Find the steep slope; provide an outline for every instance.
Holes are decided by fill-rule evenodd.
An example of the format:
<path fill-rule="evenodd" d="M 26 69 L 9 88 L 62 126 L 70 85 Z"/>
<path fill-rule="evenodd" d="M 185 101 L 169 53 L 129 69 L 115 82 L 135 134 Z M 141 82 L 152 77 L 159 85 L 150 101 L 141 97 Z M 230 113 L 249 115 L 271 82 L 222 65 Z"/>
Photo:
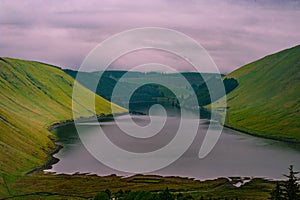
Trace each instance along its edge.
<path fill-rule="evenodd" d="M 1 99 L 0 104 L 0 169 L 1 175 L 6 174 L 21 174 L 33 168 L 44 164 L 50 150 L 54 148 L 54 144 L 51 140 L 54 136 L 46 129 L 55 123 L 72 119 L 72 88 L 74 80 L 59 68 L 36 62 L 26 61 L 8 58 L 0 58 L 0 95 Z M 91 91 L 81 86 L 82 97 L 78 102 L 81 106 L 79 111 L 85 116 L 90 116 L 92 108 L 87 106 L 84 100 L 88 95 L 94 95 Z M 111 104 L 100 96 L 96 96 L 96 112 L 107 114 L 111 113 Z M 119 112 L 123 112 L 126 110 L 117 106 Z"/>
<path fill-rule="evenodd" d="M 228 108 L 227 125 L 234 128 L 251 133 L 257 134 L 263 136 L 300 142 L 300 45 L 292 48 L 267 56 L 259 60 L 244 66 L 227 75 L 226 78 L 232 78 L 237 79 L 239 86 L 227 96 Z"/>

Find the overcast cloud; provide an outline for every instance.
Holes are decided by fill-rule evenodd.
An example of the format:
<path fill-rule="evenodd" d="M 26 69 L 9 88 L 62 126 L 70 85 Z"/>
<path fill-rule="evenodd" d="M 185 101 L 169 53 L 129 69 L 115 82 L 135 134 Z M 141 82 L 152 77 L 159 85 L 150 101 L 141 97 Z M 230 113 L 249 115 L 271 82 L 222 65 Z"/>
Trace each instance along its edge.
<path fill-rule="evenodd" d="M 257 0 L 242 1 L 234 0 L 221 1 L 215 0 L 211 1 L 157 0 L 148 1 L 144 0 L 135 1 L 107 0 L 92 0 L 88 1 L 80 0 L 70 0 L 66 1 L 60 0 L 45 1 L 39 0 L 22 1 L 12 0 L 0 0 L 0 56 L 4 56 L 41 61 L 67 68 L 75 68 L 79 66 L 87 54 L 100 42 L 118 32 L 133 28 L 155 26 L 174 29 L 182 32 L 198 41 L 210 54 L 222 72 L 229 72 L 247 63 L 274 52 L 300 44 L 300 0 L 267 0 L 263 1 Z M 113 64 L 113 68 L 127 67 L 148 62 L 156 62 L 173 65 L 182 70 L 186 70 L 185 62 L 180 61 L 176 56 L 154 51 L 145 51 L 125 56 Z"/>

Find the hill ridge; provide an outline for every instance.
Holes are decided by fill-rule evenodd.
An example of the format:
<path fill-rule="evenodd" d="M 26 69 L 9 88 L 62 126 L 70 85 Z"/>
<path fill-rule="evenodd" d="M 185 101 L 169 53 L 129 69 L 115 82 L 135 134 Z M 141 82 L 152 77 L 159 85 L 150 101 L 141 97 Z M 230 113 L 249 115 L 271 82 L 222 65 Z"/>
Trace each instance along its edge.
<path fill-rule="evenodd" d="M 232 72 L 225 77 L 230 78 L 236 78 L 240 85 L 227 96 L 228 102 L 228 113 L 226 125 L 239 130 L 264 136 L 295 141 L 300 141 L 300 128 L 299 124 L 300 118 L 299 114 L 297 114 L 300 109 L 300 45 L 266 56 L 256 61 L 250 63 Z"/>
<path fill-rule="evenodd" d="M 75 80 L 70 76 L 66 74 L 58 67 L 34 61 L 27 61 L 19 59 L 0 57 L 0 93 L 1 97 L 0 106 L 0 169 L 0 174 L 12 174 L 19 175 L 33 168 L 38 167 L 44 164 L 48 158 L 48 154 L 54 147 L 52 140 L 56 137 L 47 130 L 51 125 L 73 119 L 72 106 L 72 88 Z M 79 87 L 82 95 L 76 103 L 80 104 L 78 112 L 82 113 L 84 118 L 90 116 L 93 109 L 84 100 L 86 95 L 95 95 L 94 93 L 80 85 Z M 111 114 L 111 103 L 101 97 L 96 95 L 96 112 L 99 114 Z M 116 105 L 118 112 L 125 112 L 126 110 Z"/>

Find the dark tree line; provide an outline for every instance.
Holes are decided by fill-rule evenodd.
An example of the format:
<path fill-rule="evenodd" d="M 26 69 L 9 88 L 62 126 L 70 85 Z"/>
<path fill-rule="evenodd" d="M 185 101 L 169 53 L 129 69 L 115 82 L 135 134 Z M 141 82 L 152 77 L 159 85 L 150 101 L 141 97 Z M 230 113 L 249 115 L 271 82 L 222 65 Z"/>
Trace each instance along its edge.
<path fill-rule="evenodd" d="M 157 193 L 153 193 L 146 191 L 126 191 L 124 192 L 121 190 L 114 194 L 114 198 L 120 200 L 175 200 L 175 195 L 171 194 L 168 188 L 167 187 L 164 191 Z M 109 200 L 113 197 L 112 196 L 111 192 L 108 189 L 106 190 L 96 194 L 93 199 L 96 200 Z M 187 198 L 181 197 L 176 199 L 180 200 L 184 200 Z"/>

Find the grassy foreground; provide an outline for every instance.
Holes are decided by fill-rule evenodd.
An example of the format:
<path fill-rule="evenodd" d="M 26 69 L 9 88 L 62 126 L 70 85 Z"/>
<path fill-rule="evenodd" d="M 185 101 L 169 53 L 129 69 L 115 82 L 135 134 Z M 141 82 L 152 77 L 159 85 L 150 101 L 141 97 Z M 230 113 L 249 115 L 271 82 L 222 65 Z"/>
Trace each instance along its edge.
<path fill-rule="evenodd" d="M 0 107 L 0 198 L 10 194 L 10 186 L 17 180 L 19 176 L 36 167 L 42 166 L 48 158 L 48 154 L 55 146 L 52 139 L 56 138 L 47 129 L 53 124 L 62 122 L 72 119 L 72 89 L 74 80 L 59 68 L 45 64 L 34 62 L 8 58 L 0 58 L 0 97 L 1 95 Z M 76 106 L 78 112 L 82 113 L 83 117 L 91 116 L 93 108 L 85 102 L 86 97 L 94 94 L 84 87 L 80 87 L 81 95 L 77 102 L 81 106 Z M 96 102 L 96 113 L 111 114 L 111 103 L 99 96 L 95 96 Z M 126 110 L 117 106 L 118 112 L 123 112 Z"/>
<path fill-rule="evenodd" d="M 201 199 L 202 196 L 205 199 L 247 199 L 256 200 L 268 199 L 270 196 L 270 192 L 274 187 L 276 183 L 261 179 L 255 179 L 238 188 L 233 186 L 234 178 L 232 183 L 228 179 L 220 178 L 215 180 L 201 181 L 186 178 L 136 175 L 128 178 L 124 178 L 113 175 L 104 177 L 100 177 L 93 175 L 76 174 L 72 175 L 57 175 L 36 173 L 38 174 L 20 177 L 11 187 L 12 192 L 9 199 L 91 199 L 95 194 L 108 189 L 113 193 L 116 193 L 121 190 L 124 192 L 129 191 L 149 191 L 155 193 L 162 191 L 168 187 L 171 193 L 175 195 L 180 193 L 186 197 L 191 196 L 195 199 Z"/>
<path fill-rule="evenodd" d="M 261 59 L 246 65 L 234 71 L 226 76 L 226 78 L 233 78 L 238 81 L 239 86 L 227 95 L 228 116 L 227 117 L 226 125 L 232 128 L 265 137 L 271 138 L 282 139 L 288 141 L 295 141 L 300 142 L 300 55 L 300 46 L 297 46 L 265 57 Z"/>

